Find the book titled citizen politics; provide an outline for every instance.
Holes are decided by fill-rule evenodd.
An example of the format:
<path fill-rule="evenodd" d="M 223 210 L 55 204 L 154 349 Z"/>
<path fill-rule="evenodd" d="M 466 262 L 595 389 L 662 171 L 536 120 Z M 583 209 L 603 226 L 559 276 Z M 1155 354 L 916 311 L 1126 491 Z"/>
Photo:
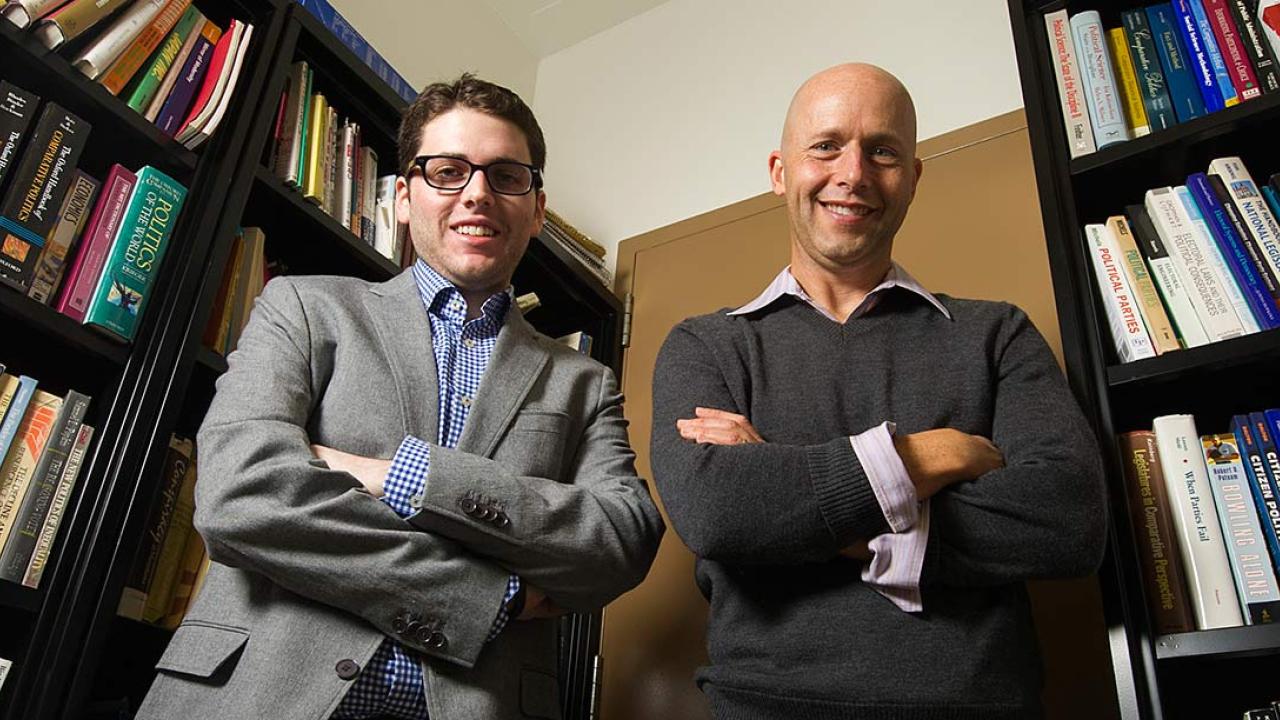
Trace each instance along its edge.
<path fill-rule="evenodd" d="M 91 128 L 90 124 L 53 102 L 47 102 L 13 175 L 12 181 L 0 205 L 0 281 L 26 293 L 46 238 L 58 219 L 58 213 Z"/>
<path fill-rule="evenodd" d="M 154 167 L 146 166 L 137 171 L 137 182 L 85 315 L 84 323 L 125 341 L 132 340 L 172 234 L 187 192 L 185 187 Z"/>

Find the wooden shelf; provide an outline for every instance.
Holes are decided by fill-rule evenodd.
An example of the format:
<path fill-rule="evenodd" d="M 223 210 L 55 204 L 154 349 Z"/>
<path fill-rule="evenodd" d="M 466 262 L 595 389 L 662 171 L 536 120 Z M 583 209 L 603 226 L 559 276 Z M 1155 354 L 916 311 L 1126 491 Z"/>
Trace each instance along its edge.
<path fill-rule="evenodd" d="M 127 360 L 131 351 L 130 346 L 111 340 L 49 307 L 23 296 L 7 287 L 0 287 L 0 318 L 6 325 L 15 324 L 28 330 L 18 335 L 29 337 L 32 331 L 43 341 L 54 341 L 67 350 L 84 353 L 98 360 L 122 367 Z"/>
<path fill-rule="evenodd" d="M 1107 367 L 1107 383 L 1114 388 L 1145 382 L 1171 380 L 1189 371 L 1207 372 L 1224 370 L 1257 362 L 1262 357 L 1280 357 L 1280 332 L 1272 331 L 1261 332 L 1168 353 L 1160 356 Z"/>
<path fill-rule="evenodd" d="M 1158 636 L 1155 643 L 1156 655 L 1159 660 L 1199 657 L 1213 657 L 1222 658 L 1280 654 L 1280 624 L 1270 624 Z"/>

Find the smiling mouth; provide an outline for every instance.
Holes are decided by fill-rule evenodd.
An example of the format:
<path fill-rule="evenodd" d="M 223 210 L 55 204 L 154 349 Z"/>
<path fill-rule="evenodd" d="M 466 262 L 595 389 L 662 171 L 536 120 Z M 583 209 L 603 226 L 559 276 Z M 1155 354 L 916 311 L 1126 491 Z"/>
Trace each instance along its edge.
<path fill-rule="evenodd" d="M 478 225 L 460 225 L 452 229 L 459 234 L 475 237 L 491 237 L 497 235 L 497 231 L 489 227 Z"/>
<path fill-rule="evenodd" d="M 847 205 L 830 203 L 819 201 L 821 206 L 835 215 L 846 217 L 867 217 L 876 211 L 872 208 L 864 205 L 857 205 L 851 206 Z"/>

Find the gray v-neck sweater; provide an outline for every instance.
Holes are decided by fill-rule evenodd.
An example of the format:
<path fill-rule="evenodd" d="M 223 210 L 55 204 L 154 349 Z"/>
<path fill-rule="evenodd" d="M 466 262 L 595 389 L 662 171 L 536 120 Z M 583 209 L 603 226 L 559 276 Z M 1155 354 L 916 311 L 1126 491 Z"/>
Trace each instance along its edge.
<path fill-rule="evenodd" d="M 1105 505 L 1098 447 L 1046 344 L 1022 311 L 1008 304 L 939 297 L 952 320 L 913 293 L 891 289 L 872 312 L 839 325 L 791 296 L 742 317 L 718 313 L 689 319 L 672 330 L 658 357 L 654 380 L 652 463 L 656 483 L 675 530 L 697 556 L 697 584 L 710 602 L 709 663 L 697 676 L 717 718 L 1009 718 L 1038 716 L 1041 671 L 1024 580 L 1089 574 L 1100 564 L 1105 535 Z M 886 420 L 895 421 L 899 435 L 946 426 L 991 438 L 1004 454 L 1007 467 L 946 489 L 932 500 L 928 548 L 921 583 L 924 612 L 907 614 L 861 581 L 861 565 L 836 554 L 854 540 L 888 531 L 848 437 Z M 744 413 L 768 442 L 731 446 L 700 445 L 680 439 L 674 422 L 692 415 L 697 405 Z"/>

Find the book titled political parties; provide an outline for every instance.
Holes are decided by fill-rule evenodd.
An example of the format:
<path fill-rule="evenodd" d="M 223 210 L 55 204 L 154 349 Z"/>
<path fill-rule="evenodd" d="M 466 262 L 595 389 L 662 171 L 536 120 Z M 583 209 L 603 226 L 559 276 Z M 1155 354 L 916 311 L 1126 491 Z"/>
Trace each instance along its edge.
<path fill-rule="evenodd" d="M 1280 594 L 1266 541 L 1262 533 L 1242 459 L 1233 434 L 1202 435 L 1201 442 L 1218 515 L 1243 617 L 1247 625 L 1270 624 L 1280 620 Z"/>
<path fill-rule="evenodd" d="M 1204 102 L 1189 64 L 1187 52 L 1178 27 L 1178 21 L 1169 2 L 1145 8 L 1147 17 L 1176 116 L 1179 122 L 1185 122 L 1206 114 Z"/>
<path fill-rule="evenodd" d="M 1123 12 L 1121 16 L 1149 125 L 1152 131 L 1167 129 L 1177 123 L 1177 118 L 1166 85 L 1166 78 L 1162 69 L 1154 37 L 1144 10 L 1136 9 Z"/>
<path fill-rule="evenodd" d="M 298 0 L 298 4 L 304 8 L 321 22 L 327 30 L 343 43 L 398 95 L 408 102 L 414 101 L 417 93 L 413 88 L 346 20 L 327 0 Z"/>
<path fill-rule="evenodd" d="M 35 94 L 22 89 L 6 81 L 0 81 L 0 191 L 4 186 L 4 180 L 10 168 L 15 164 L 23 141 L 35 115 L 38 98 Z"/>
<path fill-rule="evenodd" d="M 185 187 L 154 167 L 145 166 L 137 172 L 137 182 L 85 316 L 84 323 L 125 341 L 132 341 L 139 318 L 144 311 L 155 276 L 161 264 L 187 193 Z"/>
<path fill-rule="evenodd" d="M 58 210 L 73 179 L 73 174 L 90 132 L 91 125 L 55 102 L 47 102 L 32 133 L 31 139 L 15 169 L 12 181 L 0 205 L 0 281 L 26 293 L 46 238 L 56 222 Z"/>
<path fill-rule="evenodd" d="M 1123 268 L 1123 262 L 1110 229 L 1103 224 L 1090 224 L 1085 227 L 1088 252 L 1094 269 L 1098 287 L 1108 320 L 1108 325 L 1119 361 L 1123 363 L 1156 356 L 1156 352 L 1145 327 L 1137 305 L 1138 301 Z"/>

